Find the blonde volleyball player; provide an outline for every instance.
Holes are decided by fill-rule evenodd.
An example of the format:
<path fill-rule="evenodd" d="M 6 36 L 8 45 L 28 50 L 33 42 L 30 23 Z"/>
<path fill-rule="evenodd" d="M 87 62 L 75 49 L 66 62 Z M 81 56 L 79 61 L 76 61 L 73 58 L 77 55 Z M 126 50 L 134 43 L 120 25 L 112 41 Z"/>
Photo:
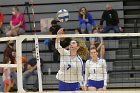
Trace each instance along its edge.
<path fill-rule="evenodd" d="M 107 86 L 107 76 L 106 65 L 106 61 L 104 59 L 100 59 L 98 58 L 98 54 L 97 49 L 93 47 L 94 48 L 90 48 L 90 53 L 91 59 L 86 61 L 85 74 L 85 81 L 84 86 L 85 84 L 85 90 L 92 91 L 105 91 Z"/>
<path fill-rule="evenodd" d="M 78 50 L 80 47 L 78 41 L 74 40 L 71 41 L 69 46 L 69 50 L 67 50 L 61 47 L 60 44 L 60 38 L 56 38 L 56 41 L 55 46 L 58 51 L 60 54 L 60 69 L 57 74 L 56 77 L 59 81 L 59 91 L 76 91 L 80 90 L 80 86 L 83 87 L 83 77 L 82 72 L 83 66 L 83 62 L 81 58 L 78 54 Z M 58 34 L 64 34 L 63 29 L 62 27 L 57 33 Z"/>

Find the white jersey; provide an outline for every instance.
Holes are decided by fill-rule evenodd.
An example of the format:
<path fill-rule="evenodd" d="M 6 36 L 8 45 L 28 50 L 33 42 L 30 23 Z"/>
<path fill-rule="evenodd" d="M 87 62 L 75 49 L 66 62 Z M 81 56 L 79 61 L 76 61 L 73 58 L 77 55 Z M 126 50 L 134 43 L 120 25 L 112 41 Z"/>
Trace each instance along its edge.
<path fill-rule="evenodd" d="M 91 79 L 89 80 L 101 81 L 99 80 L 104 80 L 104 85 L 107 86 L 107 73 L 106 69 L 107 65 L 106 67 L 106 61 L 103 59 L 99 59 L 99 57 L 97 62 L 93 62 L 92 60 L 88 60 L 86 61 L 85 74 L 85 81 L 84 85 L 86 85 L 88 80 Z"/>
<path fill-rule="evenodd" d="M 83 81 L 82 69 L 83 63 L 81 58 L 79 57 L 81 56 L 76 56 L 75 58 L 71 58 L 70 55 L 70 51 L 65 49 L 60 46 L 60 43 L 56 43 L 56 45 L 55 45 L 57 50 L 59 51 L 60 55 L 60 69 L 57 74 L 56 77 L 57 79 L 67 83 L 74 83 L 79 82 L 80 84 L 81 86 Z"/>

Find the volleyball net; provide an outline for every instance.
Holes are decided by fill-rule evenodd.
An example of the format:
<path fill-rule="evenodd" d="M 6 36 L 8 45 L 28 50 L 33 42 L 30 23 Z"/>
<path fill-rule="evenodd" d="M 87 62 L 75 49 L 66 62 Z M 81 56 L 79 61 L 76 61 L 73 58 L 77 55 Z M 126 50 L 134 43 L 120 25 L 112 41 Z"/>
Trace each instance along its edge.
<path fill-rule="evenodd" d="M 14 71 L 17 72 L 17 89 L 18 93 L 21 93 L 28 92 L 23 89 L 25 81 L 23 83 L 24 73 L 23 65 L 28 68 L 23 61 L 23 57 L 25 57 L 27 62 L 31 59 L 33 58 L 33 51 L 35 51 L 35 55 L 37 63 L 37 69 L 35 73 L 33 73 L 31 77 L 27 79 L 26 84 L 26 89 L 33 91 L 35 83 L 37 79 L 38 84 L 37 88 L 39 92 L 40 93 L 50 90 L 58 90 L 58 80 L 56 79 L 56 75 L 59 69 L 60 65 L 60 57 L 54 46 L 54 42 L 49 42 L 55 38 L 63 38 L 61 44 L 62 48 L 68 49 L 69 43 L 71 39 L 75 39 L 80 42 L 80 44 L 87 48 L 87 51 L 94 43 L 92 43 L 92 39 L 93 37 L 95 42 L 95 38 L 103 38 L 103 42 L 104 48 L 103 52 L 104 53 L 100 52 L 99 53 L 100 58 L 101 56 L 106 60 L 107 66 L 107 84 L 108 89 L 119 88 L 121 89 L 126 88 L 136 88 L 140 87 L 140 62 L 139 64 L 140 58 L 140 33 L 111 33 L 107 34 L 73 34 L 51 35 L 23 35 L 15 37 L 6 37 L 0 38 L 1 50 L 1 62 L 0 66 L 1 70 L 1 82 L 3 79 L 2 77 L 3 73 L 2 68 L 9 68 L 13 69 L 18 68 Z M 14 40 L 15 42 L 14 48 L 16 55 L 16 63 L 18 64 L 4 64 L 3 61 L 3 52 L 5 48 L 6 44 L 5 43 L 10 40 Z M 84 62 L 91 57 L 83 56 L 83 60 Z M 1 87 L 2 85 L 2 81 L 1 83 Z M 101 49 L 98 50 L 101 51 Z M 31 64 L 34 65 L 34 63 Z M 88 51 L 87 54 L 89 53 Z"/>

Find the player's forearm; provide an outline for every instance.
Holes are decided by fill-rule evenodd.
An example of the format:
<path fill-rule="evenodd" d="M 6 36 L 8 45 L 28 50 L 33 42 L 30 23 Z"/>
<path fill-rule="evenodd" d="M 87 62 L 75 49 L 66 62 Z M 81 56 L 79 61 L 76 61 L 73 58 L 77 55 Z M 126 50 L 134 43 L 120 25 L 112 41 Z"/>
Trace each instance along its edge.
<path fill-rule="evenodd" d="M 60 38 L 56 38 L 55 47 L 62 56 L 64 53 L 64 49 L 61 47 L 60 42 Z"/>

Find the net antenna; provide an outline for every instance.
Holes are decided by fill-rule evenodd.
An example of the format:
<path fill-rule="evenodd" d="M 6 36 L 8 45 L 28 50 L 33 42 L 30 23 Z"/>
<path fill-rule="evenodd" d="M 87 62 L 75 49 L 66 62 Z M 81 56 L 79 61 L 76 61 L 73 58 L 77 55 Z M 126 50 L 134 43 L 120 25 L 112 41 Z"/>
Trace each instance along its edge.
<path fill-rule="evenodd" d="M 41 72 L 42 74 L 41 69 L 40 65 L 41 67 L 40 59 L 39 48 L 39 44 L 38 37 L 36 35 L 36 28 L 35 15 L 34 8 L 34 4 L 33 0 L 30 0 L 32 5 L 31 9 L 32 8 L 33 25 L 35 36 L 35 47 L 36 55 L 37 67 L 38 77 L 39 91 L 41 93 L 43 91 L 42 82 L 42 75 Z"/>

